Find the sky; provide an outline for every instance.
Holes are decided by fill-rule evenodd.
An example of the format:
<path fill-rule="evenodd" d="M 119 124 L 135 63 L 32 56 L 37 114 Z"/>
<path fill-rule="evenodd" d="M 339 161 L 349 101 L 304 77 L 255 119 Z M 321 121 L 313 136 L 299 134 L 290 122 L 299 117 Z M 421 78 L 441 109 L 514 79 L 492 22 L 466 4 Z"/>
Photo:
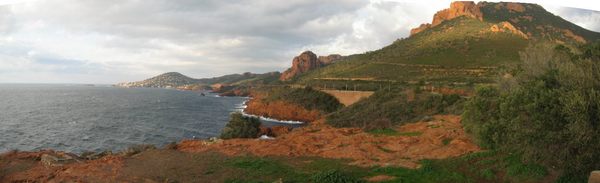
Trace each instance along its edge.
<path fill-rule="evenodd" d="M 411 28 L 430 22 L 435 12 L 448 7 L 451 1 L 443 0 L 222 0 L 0 0 L 0 83 L 88 83 L 111 84 L 121 82 L 142 80 L 165 72 L 176 71 L 195 78 L 213 77 L 233 73 L 282 71 L 289 67 L 293 57 L 306 50 L 311 50 L 318 55 L 339 54 L 346 55 L 360 53 L 381 48 L 400 38 L 407 37 Z M 540 3 L 549 11 L 590 30 L 600 31 L 600 12 L 574 8 L 584 8 L 600 10 L 600 5 L 591 1 L 539 1 L 532 0 L 527 2 Z"/>

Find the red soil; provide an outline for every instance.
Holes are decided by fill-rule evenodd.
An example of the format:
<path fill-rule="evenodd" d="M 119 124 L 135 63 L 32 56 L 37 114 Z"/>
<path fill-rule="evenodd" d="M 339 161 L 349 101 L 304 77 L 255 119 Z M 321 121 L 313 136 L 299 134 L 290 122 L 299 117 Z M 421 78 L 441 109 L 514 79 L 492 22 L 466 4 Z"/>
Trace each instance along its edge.
<path fill-rule="evenodd" d="M 247 102 L 247 107 L 244 111 L 247 113 L 282 120 L 287 120 L 308 122 L 313 121 L 320 118 L 321 113 L 317 110 L 308 110 L 298 105 L 283 101 L 263 102 L 260 96 L 255 95 L 253 99 Z"/>
<path fill-rule="evenodd" d="M 186 140 L 176 145 L 176 151 L 170 150 L 159 151 L 155 150 L 146 151 L 134 156 L 116 155 L 108 155 L 96 160 L 80 160 L 73 162 L 51 166 L 40 161 L 45 154 L 62 157 L 65 153 L 46 150 L 38 152 L 11 152 L 0 155 L 0 182 L 155 182 L 141 177 L 152 177 L 153 172 L 148 175 L 149 167 L 160 167 L 168 165 L 172 167 L 186 166 L 193 169 L 190 164 L 177 165 L 177 163 L 189 161 L 190 155 L 198 153 L 205 153 L 220 152 L 226 155 L 239 155 L 248 154 L 260 156 L 289 156 L 293 157 L 308 156 L 349 159 L 354 165 L 365 166 L 381 165 L 386 166 L 390 165 L 414 168 L 419 167 L 418 160 L 425 159 L 440 159 L 462 155 L 472 152 L 479 151 L 479 147 L 472 143 L 463 131 L 460 122 L 460 116 L 435 116 L 435 120 L 431 122 L 421 122 L 404 125 L 396 128 L 399 133 L 410 132 L 420 132 L 420 134 L 411 133 L 415 136 L 389 136 L 368 134 L 357 128 L 332 128 L 321 121 L 317 121 L 306 127 L 296 129 L 286 134 L 282 134 L 274 140 L 238 139 L 211 142 L 204 140 Z M 389 177 L 372 177 L 373 181 L 389 179 Z"/>
<path fill-rule="evenodd" d="M 420 132 L 420 135 L 412 136 L 389 136 L 368 134 L 357 128 L 332 128 L 321 121 L 313 122 L 310 126 L 294 130 L 290 133 L 281 136 L 274 140 L 238 139 L 227 140 L 211 144 L 201 140 L 186 140 L 177 145 L 178 150 L 186 152 L 195 152 L 218 151 L 228 155 L 251 154 L 261 156 L 318 156 L 327 158 L 346 159 L 352 160 L 354 165 L 365 166 L 379 165 L 384 166 L 393 165 L 411 168 L 417 168 L 419 159 L 440 159 L 462 155 L 481 150 L 465 134 L 460 123 L 460 116 L 435 116 L 436 121 L 428 122 L 420 122 L 401 126 L 396 129 L 399 133 L 408 132 Z M 443 144 L 446 139 L 449 144 Z"/>

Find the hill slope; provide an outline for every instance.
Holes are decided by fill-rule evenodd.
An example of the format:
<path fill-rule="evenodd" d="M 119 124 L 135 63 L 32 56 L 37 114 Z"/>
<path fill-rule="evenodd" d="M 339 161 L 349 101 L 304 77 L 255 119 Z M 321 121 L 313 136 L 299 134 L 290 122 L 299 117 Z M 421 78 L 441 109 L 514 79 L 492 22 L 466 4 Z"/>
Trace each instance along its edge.
<path fill-rule="evenodd" d="M 379 50 L 350 56 L 341 61 L 326 67 L 309 72 L 301 76 L 298 82 L 304 84 L 320 86 L 325 85 L 340 85 L 350 80 L 370 83 L 393 82 L 420 82 L 418 81 L 453 83 L 480 82 L 487 83 L 493 80 L 502 66 L 519 63 L 519 54 L 529 43 L 537 41 L 551 41 L 566 44 L 577 44 L 599 39 L 600 34 L 586 30 L 546 11 L 540 6 L 532 4 L 516 3 L 492 3 L 482 2 L 477 4 L 470 2 L 454 2 L 449 9 L 438 12 L 434 17 L 432 24 L 424 24 L 412 31 L 413 35 L 408 38 L 399 40 Z"/>
<path fill-rule="evenodd" d="M 117 86 L 126 87 L 145 87 L 168 88 L 173 88 L 186 85 L 197 84 L 199 83 L 199 80 L 191 78 L 180 73 L 176 72 L 168 72 L 142 81 L 116 84 Z"/>
<path fill-rule="evenodd" d="M 256 74 L 247 72 L 242 74 L 233 74 L 210 78 L 194 79 L 177 72 L 168 72 L 142 81 L 122 83 L 116 84 L 116 86 L 123 87 L 143 87 L 166 88 L 175 88 L 188 89 L 193 86 L 197 86 L 203 88 L 207 88 L 213 84 L 235 85 L 254 84 L 266 84 L 278 81 L 280 73 L 276 72 L 272 72 L 261 74 Z"/>

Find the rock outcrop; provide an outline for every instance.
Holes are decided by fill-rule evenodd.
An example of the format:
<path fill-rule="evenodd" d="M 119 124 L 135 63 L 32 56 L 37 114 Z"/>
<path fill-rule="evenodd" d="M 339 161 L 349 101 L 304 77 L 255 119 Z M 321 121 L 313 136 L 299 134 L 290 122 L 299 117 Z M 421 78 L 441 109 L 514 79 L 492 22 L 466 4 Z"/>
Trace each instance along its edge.
<path fill-rule="evenodd" d="M 321 56 L 317 57 L 317 55 L 310 51 L 306 51 L 295 57 L 292 62 L 292 67 L 287 70 L 280 75 L 280 80 L 285 81 L 289 80 L 293 78 L 298 75 L 306 72 L 335 62 L 344 58 L 344 57 L 338 54 L 332 54 L 328 56 Z"/>
<path fill-rule="evenodd" d="M 292 63 L 292 67 L 287 70 L 281 74 L 280 79 L 281 81 L 289 80 L 298 75 L 313 69 L 321 67 L 323 64 L 318 60 L 317 55 L 310 51 L 306 51 L 295 57 L 294 58 Z"/>
<path fill-rule="evenodd" d="M 461 16 L 465 16 L 478 19 L 483 21 L 483 14 L 481 11 L 480 5 L 475 3 L 471 1 L 456 1 L 451 3 L 450 8 L 439 11 L 435 14 L 431 24 L 423 24 L 418 27 L 411 30 L 411 36 L 429 28 L 434 27 L 440 24 L 444 21 L 453 19 Z"/>
<path fill-rule="evenodd" d="M 322 64 L 327 65 L 335 62 L 344 58 L 344 56 L 337 54 L 332 54 L 328 56 L 319 56 L 318 59 Z"/>
<path fill-rule="evenodd" d="M 452 19 L 458 17 L 463 16 L 467 16 L 473 18 L 480 19 L 478 20 L 483 20 L 483 15 L 480 9 L 480 6 L 471 1 L 456 1 L 451 3 L 450 8 L 439 11 L 435 14 L 432 22 L 432 26 L 436 26 L 443 22 L 443 21 Z"/>
<path fill-rule="evenodd" d="M 490 29 L 481 32 L 502 32 L 511 33 L 527 39 L 544 39 L 561 43 L 570 42 L 585 43 L 591 40 L 595 40 L 600 39 L 600 34 L 584 29 L 548 12 L 541 6 L 535 4 L 506 2 L 480 2 L 476 3 L 469 1 L 457 1 L 452 3 L 449 8 L 439 11 L 435 14 L 431 23 L 422 24 L 418 27 L 411 29 L 410 34 L 411 36 L 435 27 L 446 21 L 454 19 L 458 17 L 466 17 L 480 20 L 491 25 Z"/>
<path fill-rule="evenodd" d="M 510 23 L 505 21 L 503 22 L 498 23 L 500 24 L 495 24 L 490 27 L 490 31 L 495 32 L 509 32 L 520 36 L 526 39 L 528 39 L 528 37 L 526 34 L 519 30 Z"/>
<path fill-rule="evenodd" d="M 272 118 L 280 120 L 287 120 L 296 121 L 309 122 L 313 121 L 321 117 L 321 113 L 316 110 L 308 110 L 298 105 L 283 101 L 277 101 L 267 102 L 263 101 L 261 97 L 255 95 L 254 98 L 247 102 L 247 106 L 244 110 L 245 113 L 261 116 Z"/>

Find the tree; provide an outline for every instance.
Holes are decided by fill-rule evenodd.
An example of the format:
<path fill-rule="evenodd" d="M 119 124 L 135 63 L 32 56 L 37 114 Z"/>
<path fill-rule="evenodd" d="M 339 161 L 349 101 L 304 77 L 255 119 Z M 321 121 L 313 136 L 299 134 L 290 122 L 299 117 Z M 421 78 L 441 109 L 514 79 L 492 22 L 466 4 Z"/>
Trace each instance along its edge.
<path fill-rule="evenodd" d="M 564 49 L 555 49 L 550 45 L 533 45 L 521 54 L 522 65 L 521 70 L 514 78 L 517 84 L 508 89 L 499 90 L 495 88 L 479 88 L 474 96 L 467 102 L 463 116 L 463 123 L 467 132 L 471 133 L 483 147 L 521 153 L 526 160 L 533 161 L 563 170 L 564 175 L 582 177 L 594 169 L 600 169 L 600 60 L 595 60 L 593 55 L 586 58 L 579 56 L 573 57 L 571 53 L 566 53 Z M 595 53 L 593 50 L 586 53 Z"/>
<path fill-rule="evenodd" d="M 243 116 L 243 114 L 239 112 L 230 114 L 230 120 L 223 130 L 220 137 L 223 139 L 240 138 L 256 138 L 260 130 L 260 121 L 258 118 L 252 117 Z"/>

